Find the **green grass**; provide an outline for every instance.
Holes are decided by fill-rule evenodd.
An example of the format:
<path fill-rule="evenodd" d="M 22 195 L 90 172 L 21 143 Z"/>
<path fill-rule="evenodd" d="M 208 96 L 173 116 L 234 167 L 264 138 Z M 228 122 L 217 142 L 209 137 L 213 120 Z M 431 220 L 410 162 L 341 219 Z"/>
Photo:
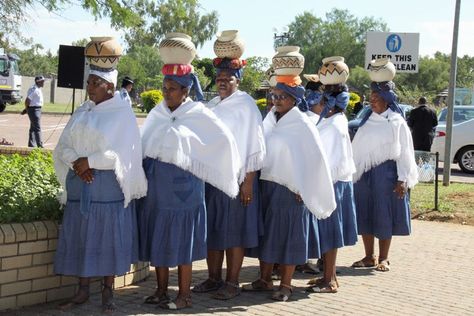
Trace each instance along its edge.
<path fill-rule="evenodd" d="M 71 111 L 71 105 L 47 103 L 43 105 L 42 113 L 59 113 L 61 114 L 66 113 L 70 113 Z M 10 112 L 17 113 L 21 112 L 24 108 L 24 103 L 18 103 L 20 104 L 11 105 L 7 105 L 5 112 Z M 137 117 L 145 117 L 147 113 L 144 113 L 139 109 L 135 107 L 133 109 Z M 75 108 L 76 110 L 79 105 L 76 105 Z"/>
<path fill-rule="evenodd" d="M 449 187 L 444 187 L 440 181 L 439 186 L 439 208 L 438 212 L 434 212 L 434 184 L 430 183 L 418 183 L 411 192 L 411 207 L 414 217 L 432 217 L 433 220 L 438 220 L 444 216 L 454 218 L 454 217 L 463 219 L 464 222 L 469 223 L 474 223 L 474 209 L 473 205 L 474 197 L 474 184 L 462 183 L 451 183 Z"/>

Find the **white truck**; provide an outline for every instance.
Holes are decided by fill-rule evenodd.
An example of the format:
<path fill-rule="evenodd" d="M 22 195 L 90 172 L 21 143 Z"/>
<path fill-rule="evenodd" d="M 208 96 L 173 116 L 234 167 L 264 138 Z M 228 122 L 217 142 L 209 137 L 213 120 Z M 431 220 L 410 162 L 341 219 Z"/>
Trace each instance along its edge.
<path fill-rule="evenodd" d="M 20 94 L 22 78 L 19 72 L 18 64 L 19 58 L 16 54 L 9 54 L 5 53 L 4 49 L 0 48 L 0 112 L 3 112 L 7 104 L 15 104 L 20 102 L 22 98 Z"/>

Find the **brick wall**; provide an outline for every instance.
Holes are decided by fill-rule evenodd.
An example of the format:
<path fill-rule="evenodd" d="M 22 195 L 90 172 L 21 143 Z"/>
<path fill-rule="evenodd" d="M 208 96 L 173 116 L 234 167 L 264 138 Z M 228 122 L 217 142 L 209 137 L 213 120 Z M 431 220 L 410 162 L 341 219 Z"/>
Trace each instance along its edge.
<path fill-rule="evenodd" d="M 58 276 L 53 273 L 53 262 L 57 242 L 58 226 L 54 221 L 41 221 L 32 223 L 10 224 L 0 224 L 0 310 L 12 309 L 18 307 L 49 302 L 74 296 L 79 280 L 75 277 Z M 140 263 L 131 266 L 131 271 L 123 276 L 116 276 L 115 281 L 115 288 L 122 287 L 144 279 L 149 275 L 149 264 Z M 91 284 L 91 292 L 99 292 L 101 279 L 94 279 Z"/>

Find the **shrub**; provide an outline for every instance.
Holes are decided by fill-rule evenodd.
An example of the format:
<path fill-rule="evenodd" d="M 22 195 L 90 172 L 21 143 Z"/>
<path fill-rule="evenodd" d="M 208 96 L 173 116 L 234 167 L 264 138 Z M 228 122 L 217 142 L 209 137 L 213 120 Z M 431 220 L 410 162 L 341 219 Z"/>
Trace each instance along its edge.
<path fill-rule="evenodd" d="M 261 99 L 256 100 L 256 103 L 260 111 L 265 111 L 266 109 L 267 104 L 267 100 L 265 98 L 261 98 Z"/>
<path fill-rule="evenodd" d="M 52 154 L 38 150 L 34 150 L 27 156 L 21 156 L 17 154 L 11 155 L 0 155 L 0 223 L 25 222 L 41 220 L 59 220 L 62 216 L 62 211 L 59 203 L 57 197 L 60 187 L 56 177 L 53 165 Z"/>
<path fill-rule="evenodd" d="M 360 96 L 357 94 L 353 92 L 350 92 L 350 96 L 348 105 L 345 112 L 348 117 L 351 117 L 351 115 L 353 112 L 355 104 L 360 101 Z"/>
<path fill-rule="evenodd" d="M 163 100 L 163 95 L 161 91 L 159 90 L 148 90 L 140 94 L 140 96 L 142 100 L 143 106 L 146 112 L 148 113 L 158 104 Z"/>

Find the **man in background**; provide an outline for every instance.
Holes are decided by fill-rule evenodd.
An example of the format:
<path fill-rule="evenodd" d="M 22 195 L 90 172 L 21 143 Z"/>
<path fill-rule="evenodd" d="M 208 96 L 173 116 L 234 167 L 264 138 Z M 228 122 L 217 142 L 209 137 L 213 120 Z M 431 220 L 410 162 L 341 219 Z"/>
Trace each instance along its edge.
<path fill-rule="evenodd" d="M 414 146 L 415 151 L 416 150 L 429 152 L 433 141 L 435 128 L 438 124 L 438 122 L 435 110 L 426 105 L 426 97 L 420 97 L 417 107 L 411 111 L 407 122 L 409 127 L 411 128 Z"/>
<path fill-rule="evenodd" d="M 25 100 L 25 109 L 20 113 L 23 115 L 27 113 L 30 121 L 29 138 L 28 143 L 28 147 L 43 147 L 41 136 L 41 128 L 40 124 L 41 116 L 41 112 L 43 104 L 43 95 L 41 89 L 44 85 L 45 78 L 42 76 L 36 76 L 35 79 L 35 84 L 28 90 L 26 99 Z"/>
<path fill-rule="evenodd" d="M 123 78 L 121 87 L 120 94 L 123 100 L 125 100 L 130 104 L 128 105 L 132 106 L 132 101 L 129 94 L 133 88 L 134 81 L 131 78 L 127 76 Z"/>

